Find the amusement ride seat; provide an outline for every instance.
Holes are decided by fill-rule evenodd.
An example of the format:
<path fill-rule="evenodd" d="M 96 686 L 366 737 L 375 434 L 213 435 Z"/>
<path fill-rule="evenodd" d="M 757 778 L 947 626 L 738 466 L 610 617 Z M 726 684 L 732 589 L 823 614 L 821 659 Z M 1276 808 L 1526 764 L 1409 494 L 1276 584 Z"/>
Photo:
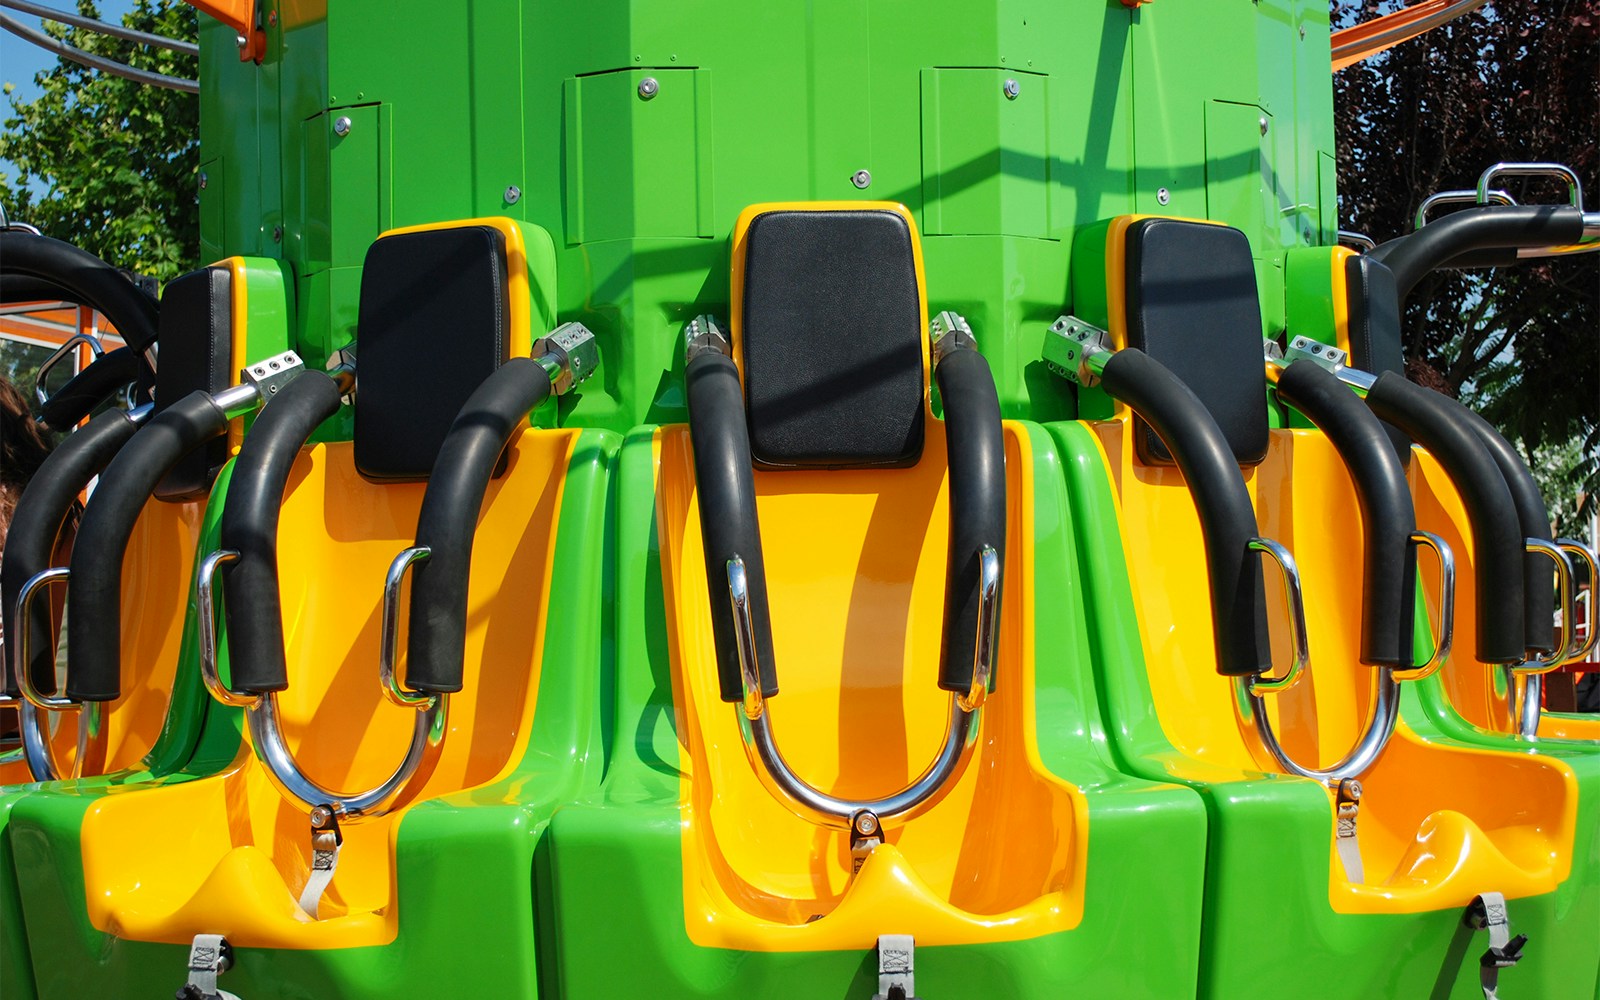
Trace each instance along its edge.
<path fill-rule="evenodd" d="M 782 982 L 808 982 L 824 995 L 871 995 L 871 950 L 877 946 L 878 991 L 924 995 L 1030 995 L 1089 982 L 1112 990 L 1130 971 L 1105 960 L 1120 936 L 1151 953 L 1136 977 L 1162 996 L 1192 992 L 1199 924 L 1191 892 L 1203 848 L 1203 817 L 1191 792 L 1116 775 L 1094 748 L 1098 730 L 1054 449 L 1038 427 L 1001 420 L 992 377 L 965 322 L 950 312 L 928 320 L 919 240 L 908 210 L 894 203 L 755 204 L 733 229 L 729 334 L 708 315 L 686 327 L 687 424 L 639 429 L 625 442 L 619 468 L 617 746 L 600 794 L 558 810 L 550 826 L 549 907 L 555 917 L 553 974 L 563 996 L 608 996 L 616 977 L 599 955 L 627 939 L 632 974 L 666 995 L 757 993 Z M 1164 926 L 1137 928 L 1114 916 L 1128 896 L 1163 900 Z M 1134 816 L 1165 845 L 1159 859 L 1135 851 Z"/>
<path fill-rule="evenodd" d="M 1201 959 L 1201 995 L 1319 992 L 1334 976 L 1353 993 L 1477 986 L 1477 966 L 1444 964 L 1466 909 L 1499 892 L 1529 935 L 1585 949 L 1564 918 L 1573 894 L 1560 892 L 1578 850 L 1577 789 L 1570 770 L 1554 760 L 1489 751 L 1421 737 L 1399 715 L 1398 679 L 1422 679 L 1448 650 L 1423 665 L 1412 654 L 1413 516 L 1396 452 L 1371 412 L 1350 406 L 1310 352 L 1278 376 L 1277 400 L 1303 409 L 1323 430 L 1270 429 L 1254 262 L 1244 234 L 1214 224 L 1127 217 L 1079 234 L 1073 279 L 1077 317 L 1058 323 L 1045 357 L 1061 368 L 1107 366 L 1129 346 L 1147 349 L 1185 381 L 1223 427 L 1262 533 L 1290 546 L 1303 585 L 1306 646 L 1317 664 L 1298 679 L 1233 669 L 1220 646 L 1216 603 L 1199 600 L 1192 581 L 1214 575 L 1203 486 L 1168 468 L 1134 415 L 1125 411 L 1098 422 L 1055 425 L 1079 522 L 1101 527 L 1081 544 L 1087 578 L 1130 589 L 1127 613 L 1090 616 L 1106 647 L 1143 652 L 1101 664 L 1112 734 L 1135 773 L 1190 781 L 1210 799 L 1213 847 L 1208 868 L 1208 941 Z M 1244 944 L 1263 925 L 1289 929 L 1299 944 L 1279 956 Z M 1415 962 L 1361 961 L 1400 932 L 1417 940 Z M 1550 963 L 1516 972 L 1527 982 L 1562 982 L 1569 971 Z M 1257 875 L 1263 850 L 1284 877 L 1267 886 Z M 1085 412 L 1110 410 L 1096 389 L 1078 396 Z M 1267 609 L 1280 624 L 1300 616 L 1293 600 Z M 1079 345 L 1069 359 L 1060 350 L 1063 337 Z"/>
<path fill-rule="evenodd" d="M 193 750 L 199 703 L 177 682 L 186 605 L 196 545 L 209 492 L 221 467 L 240 445 L 243 421 L 218 416 L 206 434 L 174 452 L 170 447 L 172 411 L 189 400 L 222 392 L 240 381 L 239 365 L 283 352 L 284 332 L 266 333 L 247 345 L 250 310 L 282 311 L 285 291 L 276 263 L 234 257 L 170 281 L 163 294 L 157 336 L 162 361 L 154 378 L 153 404 L 101 413 L 63 441 L 34 478 L 18 507 L 0 575 L 13 668 L 26 658 L 28 670 L 6 671 L 12 689 L 23 679 L 24 752 L 20 760 L 0 766 L 5 782 L 95 775 L 135 767 L 155 748 L 151 768 L 178 766 Z M 100 477 L 80 523 L 72 557 L 80 584 L 70 586 L 66 687 L 57 694 L 56 653 L 48 606 L 48 585 L 69 578 L 68 568 L 49 565 L 73 503 L 96 476 Z M 78 727 L 55 725 L 53 738 L 40 738 L 63 710 L 79 714 Z M 173 728 L 160 740 L 167 718 L 190 714 L 190 724 Z M 166 434 L 165 458 L 153 461 L 149 447 Z M 107 379 L 86 369 L 77 380 L 98 385 Z M 13 621 L 25 599 L 30 629 Z M 119 359 L 107 355 L 95 363 L 121 370 Z M 169 698 L 176 692 L 180 704 L 169 714 Z"/>
<path fill-rule="evenodd" d="M 305 442 L 338 407 L 349 382 L 310 371 L 283 383 L 259 417 L 234 464 L 214 550 L 197 569 L 197 631 L 206 688 L 234 710 L 211 707 L 206 724 L 234 734 L 235 758 L 214 775 L 102 799 L 76 824 L 18 809 L 18 852 L 62 850 L 84 858 L 81 889 L 22 878 L 23 912 L 83 927 L 79 936 L 34 959 L 43 997 L 64 948 L 79 949 L 92 970 L 71 973 L 108 986 L 182 974 L 184 951 L 174 947 L 107 950 L 107 940 L 187 946 L 198 936 L 224 935 L 240 965 L 228 985 L 250 994 L 251 949 L 275 948 L 273 983 L 287 967 L 343 996 L 385 996 L 419 971 L 405 961 L 389 961 L 348 983 L 318 961 L 330 949 L 394 944 L 431 970 L 511 987 L 532 977 L 531 828 L 584 771 L 560 750 L 582 744 L 596 669 L 599 589 L 596 563 L 605 489 L 606 446 L 598 432 L 528 429 L 529 410 L 591 374 L 597 361 L 588 332 L 572 324 L 544 339 L 539 357 L 528 358 L 533 325 L 547 326 L 553 255 L 544 231 L 501 218 L 394 230 L 373 243 L 363 274 L 353 441 Z M 428 905 L 429 894 L 474 885 L 501 944 L 493 967 L 468 955 L 484 928 Z M 415 566 L 408 616 L 402 615 L 404 573 Z M 217 634 L 217 603 L 227 609 L 227 631 Z"/>

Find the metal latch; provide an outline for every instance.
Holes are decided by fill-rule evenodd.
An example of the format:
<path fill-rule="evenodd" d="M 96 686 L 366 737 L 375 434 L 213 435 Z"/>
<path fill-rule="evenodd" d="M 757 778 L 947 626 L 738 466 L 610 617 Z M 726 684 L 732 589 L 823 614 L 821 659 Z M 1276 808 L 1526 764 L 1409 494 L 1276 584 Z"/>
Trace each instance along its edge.
<path fill-rule="evenodd" d="M 914 979 L 915 949 L 914 937 L 910 935 L 880 935 L 877 944 L 879 978 L 878 991 L 872 1000 L 916 1000 Z"/>
<path fill-rule="evenodd" d="M 217 981 L 221 974 L 230 969 L 233 963 L 232 949 L 224 936 L 212 934 L 201 934 L 194 937 L 188 959 L 188 977 L 185 985 L 176 992 L 176 1000 L 241 1000 L 237 996 L 218 987 Z"/>
<path fill-rule="evenodd" d="M 1485 1000 L 1497 1000 L 1499 970 L 1516 965 L 1522 957 L 1522 951 L 1527 942 L 1526 934 L 1510 935 L 1507 907 L 1503 894 L 1496 892 L 1487 892 L 1475 897 L 1468 906 L 1464 918 L 1465 924 L 1475 930 L 1488 930 L 1490 938 L 1490 946 L 1480 958 L 1480 983 Z"/>
<path fill-rule="evenodd" d="M 859 873 L 861 867 L 873 850 L 882 845 L 882 831 L 880 818 L 869 809 L 860 809 L 851 816 L 851 838 L 852 876 Z"/>
<path fill-rule="evenodd" d="M 320 901 L 335 874 L 342 845 L 342 834 L 335 811 L 327 805 L 320 805 L 312 809 L 309 817 L 311 830 L 312 862 L 308 879 L 299 900 L 300 907 L 313 919 L 317 919 Z"/>
<path fill-rule="evenodd" d="M 1357 823 L 1363 790 L 1359 781 L 1353 778 L 1347 778 L 1339 781 L 1336 791 L 1336 849 L 1345 870 L 1345 878 L 1352 883 L 1364 883 L 1364 870 L 1357 835 Z"/>

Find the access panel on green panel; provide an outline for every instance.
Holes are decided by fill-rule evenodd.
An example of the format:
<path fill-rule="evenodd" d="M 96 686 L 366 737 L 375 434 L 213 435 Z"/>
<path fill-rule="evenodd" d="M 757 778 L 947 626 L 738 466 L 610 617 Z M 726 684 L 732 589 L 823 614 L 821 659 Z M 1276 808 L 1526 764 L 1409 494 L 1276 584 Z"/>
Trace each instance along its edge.
<path fill-rule="evenodd" d="M 693 69 L 640 69 L 612 71 L 567 79 L 565 83 L 565 174 L 566 234 L 568 244 L 643 237 L 711 237 L 714 232 L 711 154 L 711 81 L 709 71 Z"/>
<path fill-rule="evenodd" d="M 926 69 L 921 73 L 923 189 L 925 201 L 922 228 L 924 235 L 1007 235 L 1033 237 L 1050 237 L 1048 112 L 1049 76 L 989 68 Z"/>

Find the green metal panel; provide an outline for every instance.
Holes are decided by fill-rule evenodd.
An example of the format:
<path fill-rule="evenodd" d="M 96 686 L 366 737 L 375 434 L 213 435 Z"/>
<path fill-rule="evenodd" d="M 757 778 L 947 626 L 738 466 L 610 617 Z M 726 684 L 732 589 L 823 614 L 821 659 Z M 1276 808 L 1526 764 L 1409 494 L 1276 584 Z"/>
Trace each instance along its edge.
<path fill-rule="evenodd" d="M 1050 233 L 1049 77 L 1000 69 L 926 69 L 922 73 L 923 234 L 928 235 L 1006 235 L 1048 238 Z"/>
<path fill-rule="evenodd" d="M 571 243 L 650 237 L 710 237 L 713 231 L 710 154 L 711 118 L 711 79 L 708 70 L 651 69 L 609 72 L 569 79 L 565 84 L 566 178 L 567 241 Z M 654 94 L 647 97 L 641 87 L 654 80 Z"/>
<path fill-rule="evenodd" d="M 204 261 L 216 261 L 226 256 L 223 248 L 228 245 L 226 233 L 227 206 L 225 197 L 227 177 L 222 158 L 214 158 L 201 163 L 198 178 L 199 190 L 200 258 Z"/>

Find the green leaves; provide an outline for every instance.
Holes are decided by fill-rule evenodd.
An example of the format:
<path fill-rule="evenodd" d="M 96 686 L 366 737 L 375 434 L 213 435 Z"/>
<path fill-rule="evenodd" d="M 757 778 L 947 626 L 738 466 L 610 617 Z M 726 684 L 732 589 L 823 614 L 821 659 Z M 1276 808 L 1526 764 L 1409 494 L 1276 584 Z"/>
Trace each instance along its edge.
<path fill-rule="evenodd" d="M 104 75 L 60 59 L 56 66 L 35 76 L 42 93 L 34 101 L 22 102 L 6 87 L 11 112 L 0 135 L 0 156 L 16 165 L 17 177 L 0 175 L 0 198 L 12 219 L 31 223 L 48 235 L 76 245 L 114 264 L 167 280 L 194 265 L 199 245 L 198 201 L 196 193 L 199 129 L 199 97 Z M 191 78 L 198 74 L 197 59 L 47 22 L 45 30 L 79 48 L 146 70 Z M 198 17 L 194 9 L 176 0 L 136 0 L 134 10 L 122 20 L 127 27 L 192 41 L 198 37 Z M 79 13 L 100 16 L 91 0 L 78 0 Z"/>

